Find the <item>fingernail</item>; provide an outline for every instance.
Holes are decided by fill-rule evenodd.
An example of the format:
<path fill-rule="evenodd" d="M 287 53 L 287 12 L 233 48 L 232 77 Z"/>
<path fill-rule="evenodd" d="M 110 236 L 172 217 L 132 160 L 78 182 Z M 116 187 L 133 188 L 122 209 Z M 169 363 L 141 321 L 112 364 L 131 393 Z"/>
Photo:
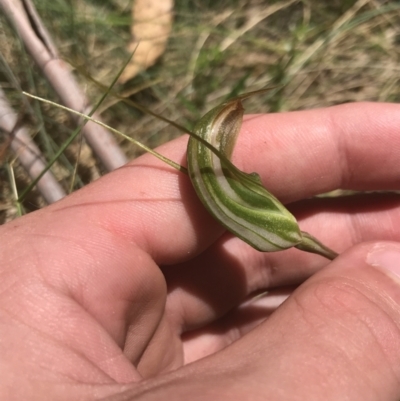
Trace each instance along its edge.
<path fill-rule="evenodd" d="M 387 271 L 393 274 L 400 280 L 400 245 L 394 244 L 376 244 L 367 255 L 367 263 L 375 267 L 378 267 Z"/>

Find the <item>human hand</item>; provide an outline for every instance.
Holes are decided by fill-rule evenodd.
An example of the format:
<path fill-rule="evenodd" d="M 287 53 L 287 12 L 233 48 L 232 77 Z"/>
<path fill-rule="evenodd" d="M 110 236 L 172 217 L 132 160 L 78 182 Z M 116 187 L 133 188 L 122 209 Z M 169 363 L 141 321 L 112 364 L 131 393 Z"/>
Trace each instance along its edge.
<path fill-rule="evenodd" d="M 207 214 L 193 191 L 188 178 L 146 155 L 55 204 L 0 227 L 2 242 L 0 248 L 0 392 L 6 400 L 141 399 L 197 399 L 201 400 L 312 399 L 390 400 L 400 396 L 400 243 L 364 241 L 400 241 L 400 196 L 393 194 L 377 194 L 363 197 L 306 199 L 316 194 L 338 188 L 363 190 L 400 189 L 399 176 L 400 144 L 400 106 L 389 104 L 349 104 L 326 109 L 275 115 L 248 116 L 239 137 L 233 162 L 246 172 L 258 171 L 267 189 L 290 206 L 302 228 L 339 252 L 349 249 L 326 267 L 328 260 L 293 249 L 277 253 L 260 253 L 227 233 Z M 160 147 L 161 153 L 184 164 L 186 136 Z M 273 300 L 299 286 L 282 306 L 272 313 Z M 269 295 L 253 296 L 269 289 Z"/>

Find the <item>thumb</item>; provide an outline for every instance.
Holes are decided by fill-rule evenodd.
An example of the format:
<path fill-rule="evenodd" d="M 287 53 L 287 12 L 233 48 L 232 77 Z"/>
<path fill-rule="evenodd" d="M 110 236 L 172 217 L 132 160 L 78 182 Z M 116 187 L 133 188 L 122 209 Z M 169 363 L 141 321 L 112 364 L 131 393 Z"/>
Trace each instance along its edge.
<path fill-rule="evenodd" d="M 362 244 L 352 248 L 304 283 L 266 321 L 220 352 L 191 364 L 167 375 L 163 379 L 164 386 L 151 385 L 154 398 L 190 399 L 196 389 L 197 400 L 225 400 L 228 395 L 231 400 L 255 399 L 288 400 L 340 400 L 365 401 L 372 400 L 400 400 L 400 243 L 381 242 Z"/>
<path fill-rule="evenodd" d="M 289 399 L 328 400 L 350 399 L 355 400 L 400 400 L 400 243 L 388 242 L 362 244 L 352 248 L 332 262 L 327 269 L 321 271 L 306 282 L 271 316 L 260 333 L 264 339 L 264 354 L 260 363 L 271 361 L 264 373 L 269 383 L 269 395 L 274 388 L 276 396 L 270 399 L 281 399 L 283 387 L 293 396 Z M 253 338 L 252 342 L 262 340 Z"/>

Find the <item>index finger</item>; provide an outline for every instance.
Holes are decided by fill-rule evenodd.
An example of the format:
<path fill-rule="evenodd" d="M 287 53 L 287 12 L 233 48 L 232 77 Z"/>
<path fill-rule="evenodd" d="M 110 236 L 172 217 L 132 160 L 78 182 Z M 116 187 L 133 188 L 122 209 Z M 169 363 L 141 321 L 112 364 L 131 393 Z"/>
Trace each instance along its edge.
<path fill-rule="evenodd" d="M 291 202 L 335 189 L 372 190 L 387 190 L 400 189 L 400 137 L 399 133 L 400 121 L 400 106 L 396 104 L 382 103 L 351 103 L 322 109 L 275 114 L 248 116 L 238 140 L 234 162 L 247 171 L 257 171 L 261 176 L 266 187 L 284 203 Z"/>
<path fill-rule="evenodd" d="M 257 171 L 267 188 L 280 199 L 287 202 L 309 197 L 315 194 L 339 188 L 349 188 L 361 190 L 384 189 L 400 189 L 399 171 L 400 149 L 400 137 L 397 130 L 400 125 L 400 106 L 393 104 L 365 103 L 354 103 L 322 109 L 287 113 L 248 116 L 245 121 L 235 150 L 234 161 L 238 167 L 248 172 Z M 151 202 L 141 208 L 141 218 L 146 217 L 146 224 L 142 224 L 141 236 L 145 232 L 146 246 L 155 247 L 150 253 L 159 256 L 162 248 L 163 263 L 178 262 L 185 258 L 190 258 L 213 242 L 222 232 L 221 228 L 208 214 L 198 200 L 187 177 L 172 171 L 150 155 L 146 155 L 131 164 L 136 172 L 135 185 L 145 185 L 145 190 Z M 184 163 L 186 138 L 180 138 L 160 148 L 160 152 L 176 161 Z M 173 195 L 167 202 L 164 194 Z M 178 260 L 172 255 L 181 254 Z"/>
<path fill-rule="evenodd" d="M 392 104 L 357 103 L 316 110 L 248 117 L 243 126 L 236 148 L 234 162 L 240 168 L 249 172 L 257 171 L 268 189 L 282 200 L 291 201 L 341 187 L 357 189 L 399 189 L 400 137 L 397 133 L 400 122 L 400 106 Z M 52 220 L 52 229 L 56 230 L 58 223 L 62 232 L 78 232 L 80 238 L 91 237 L 96 229 L 96 241 L 105 241 L 104 249 L 109 248 L 109 233 L 126 244 L 126 252 L 130 252 L 132 242 L 145 251 L 159 264 L 178 263 L 191 258 L 213 243 L 225 231 L 212 218 L 200 203 L 187 176 L 164 164 L 147 154 L 41 212 L 47 214 L 56 212 L 57 218 Z M 187 137 L 183 136 L 158 148 L 159 152 L 181 164 L 185 163 Z M 35 223 L 37 230 L 40 226 L 45 233 L 48 220 L 41 218 Z"/>

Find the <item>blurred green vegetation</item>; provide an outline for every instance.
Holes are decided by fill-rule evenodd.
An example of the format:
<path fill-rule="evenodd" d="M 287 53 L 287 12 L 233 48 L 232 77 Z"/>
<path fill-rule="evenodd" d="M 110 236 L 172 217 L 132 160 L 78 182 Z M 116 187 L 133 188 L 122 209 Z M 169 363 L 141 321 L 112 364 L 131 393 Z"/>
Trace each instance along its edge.
<path fill-rule="evenodd" d="M 174 22 L 165 52 L 155 65 L 116 89 L 136 102 L 189 128 L 207 111 L 228 97 L 269 86 L 279 85 L 277 89 L 246 101 L 246 113 L 277 112 L 322 107 L 352 101 L 379 101 L 398 102 L 400 98 L 399 80 L 400 40 L 400 2 L 376 0 L 284 1 L 250 0 L 176 0 L 174 10 Z M 42 0 L 34 2 L 62 57 L 71 65 L 81 86 L 94 104 L 105 90 L 96 81 L 106 85 L 110 83 L 129 55 L 127 48 L 130 38 L 131 0 Z M 0 81 L 12 104 L 30 127 L 38 145 L 49 159 L 74 128 L 69 115 L 45 104 L 32 103 L 34 113 L 28 113 L 18 88 L 57 102 L 57 97 L 28 54 L 6 18 L 0 14 L 0 38 L 1 44 Z M 112 104 L 101 113 L 106 123 L 153 147 L 181 134 L 178 130 L 119 101 Z M 76 188 L 94 179 L 103 171 L 91 154 L 80 156 Z M 9 210 L 13 202 L 7 174 L 9 164 L 15 156 L 7 154 L 2 158 L 0 210 Z M 67 183 L 77 157 L 78 143 L 67 151 L 56 167 L 57 177 Z M 16 162 L 17 186 L 23 189 L 28 180 Z M 122 140 L 121 145 L 130 158 L 140 153 L 130 144 Z M 31 209 L 41 206 L 40 195 L 33 193 L 30 202 Z M 3 215 L 0 223 L 11 217 Z"/>

